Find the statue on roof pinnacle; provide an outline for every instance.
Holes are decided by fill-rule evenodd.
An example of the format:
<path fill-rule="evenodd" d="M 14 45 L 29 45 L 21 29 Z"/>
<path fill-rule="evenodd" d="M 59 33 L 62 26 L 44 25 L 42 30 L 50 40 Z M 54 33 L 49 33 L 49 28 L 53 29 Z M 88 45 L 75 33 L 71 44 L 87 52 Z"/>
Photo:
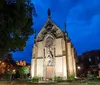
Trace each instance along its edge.
<path fill-rule="evenodd" d="M 48 17 L 50 17 L 51 13 L 50 8 L 48 8 Z"/>

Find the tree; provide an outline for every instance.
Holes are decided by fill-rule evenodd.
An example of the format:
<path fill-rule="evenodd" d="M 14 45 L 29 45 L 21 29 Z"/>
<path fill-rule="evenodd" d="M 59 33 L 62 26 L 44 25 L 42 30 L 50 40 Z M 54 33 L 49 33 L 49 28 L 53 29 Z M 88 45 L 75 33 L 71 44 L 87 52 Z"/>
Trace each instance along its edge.
<path fill-rule="evenodd" d="M 28 75 L 30 71 L 28 66 L 24 66 L 23 69 L 24 74 L 27 75 Z"/>
<path fill-rule="evenodd" d="M 4 56 L 3 61 L 4 62 L 5 62 L 7 66 L 6 65 L 6 69 L 8 67 L 10 69 L 12 65 L 13 67 L 16 66 L 16 63 L 13 59 L 13 57 L 11 53 L 8 53 Z"/>
<path fill-rule="evenodd" d="M 20 67 L 19 70 L 20 78 L 23 78 L 21 79 L 26 78 L 27 78 L 27 74 L 28 76 L 30 69 L 29 71 L 29 67 L 25 66 L 24 67 Z"/>
<path fill-rule="evenodd" d="M 32 17 L 32 16 L 36 16 L 36 14 L 35 10 L 34 5 L 29 2 L 29 0 L 0 0 L 0 55 L 1 57 L 4 53 L 9 52 L 22 51 L 26 44 L 26 42 L 29 36 L 33 33 L 33 29 L 31 28 L 33 24 Z"/>

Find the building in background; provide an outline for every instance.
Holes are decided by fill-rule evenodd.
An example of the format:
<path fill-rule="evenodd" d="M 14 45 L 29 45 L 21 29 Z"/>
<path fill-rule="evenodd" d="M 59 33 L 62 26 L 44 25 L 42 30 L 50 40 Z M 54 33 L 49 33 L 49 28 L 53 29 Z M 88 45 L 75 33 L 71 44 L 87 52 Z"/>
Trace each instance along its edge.
<path fill-rule="evenodd" d="M 0 62 L 0 77 L 1 79 L 4 74 L 5 76 L 7 72 L 16 68 L 16 64 L 12 57 L 12 54 L 10 53 L 6 53 L 4 56 L 4 58 L 3 56 Z M 2 76 L 1 77 L 1 75 L 2 75 Z"/>
<path fill-rule="evenodd" d="M 90 72 L 90 70 L 98 76 L 99 74 L 98 73 L 99 69 L 100 69 L 98 65 L 100 64 L 100 50 L 94 50 L 92 51 L 86 52 L 82 54 L 82 55 L 78 57 L 78 66 L 80 66 L 80 68 L 77 72 L 79 77 L 80 76 L 86 76 L 88 72 L 89 70 Z"/>
<path fill-rule="evenodd" d="M 26 66 L 27 65 L 26 61 L 22 60 L 18 61 L 16 61 L 16 65 L 21 66 Z"/>
<path fill-rule="evenodd" d="M 37 36 L 37 38 L 36 36 L 34 40 L 35 42 L 33 48 L 32 54 L 31 69 L 31 77 L 35 77 L 36 76 L 41 77 L 44 79 L 42 80 L 50 79 L 54 79 L 55 75 L 56 77 L 60 76 L 58 77 L 64 77 L 62 78 L 66 79 L 70 76 L 74 76 L 75 78 L 76 74 L 76 54 L 75 50 L 71 41 L 68 37 L 68 33 L 66 31 L 66 23 L 65 26 L 65 32 L 64 32 L 53 22 L 52 21 L 50 15 L 51 13 L 49 8 L 48 11 L 48 18 L 45 24 Z"/>

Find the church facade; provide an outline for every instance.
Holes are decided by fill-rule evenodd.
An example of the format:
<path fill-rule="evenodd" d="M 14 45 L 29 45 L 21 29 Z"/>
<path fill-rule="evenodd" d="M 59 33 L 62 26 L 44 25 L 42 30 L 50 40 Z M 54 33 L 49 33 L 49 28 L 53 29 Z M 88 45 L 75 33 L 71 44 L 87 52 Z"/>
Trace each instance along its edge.
<path fill-rule="evenodd" d="M 48 12 L 48 18 L 45 24 L 37 36 L 34 41 L 35 42 L 33 48 L 32 52 L 31 69 L 31 77 L 35 77 L 37 76 L 43 78 L 43 80 L 50 79 L 54 79 L 54 77 L 58 77 L 58 76 L 63 78 L 66 79 L 70 76 L 76 76 L 76 55 L 75 50 L 72 44 L 71 40 L 69 40 L 67 32 L 63 32 L 54 22 L 53 23 L 50 17 L 50 9 Z"/>

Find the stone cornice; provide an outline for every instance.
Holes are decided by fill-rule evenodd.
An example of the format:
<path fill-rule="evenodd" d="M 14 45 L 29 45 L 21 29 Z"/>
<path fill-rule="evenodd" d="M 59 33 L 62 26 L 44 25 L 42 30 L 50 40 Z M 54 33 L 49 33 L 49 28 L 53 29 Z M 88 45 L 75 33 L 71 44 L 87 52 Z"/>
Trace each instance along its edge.
<path fill-rule="evenodd" d="M 59 55 L 54 57 L 58 58 L 56 57 L 62 57 L 66 55 Z M 37 57 L 36 59 L 43 59 L 43 57 Z M 33 59 L 35 59 L 35 58 L 34 56 Z M 44 58 L 46 58 L 45 56 Z"/>

